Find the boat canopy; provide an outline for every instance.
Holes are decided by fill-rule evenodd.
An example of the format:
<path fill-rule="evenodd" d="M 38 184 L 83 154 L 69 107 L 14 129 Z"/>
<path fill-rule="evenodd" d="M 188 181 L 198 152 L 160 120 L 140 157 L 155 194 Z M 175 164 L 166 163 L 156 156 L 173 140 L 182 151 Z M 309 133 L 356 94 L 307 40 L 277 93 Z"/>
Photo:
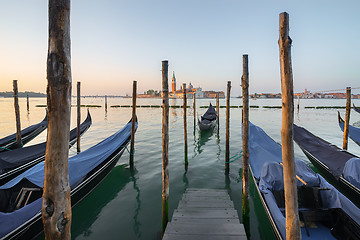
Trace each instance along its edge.
<path fill-rule="evenodd" d="M 293 128 L 294 130 L 294 139 L 301 148 L 304 149 L 328 167 L 333 176 L 338 180 L 343 172 L 344 167 L 346 163 L 349 159 L 355 157 L 347 152 L 343 151 L 330 143 L 314 135 L 305 129 L 294 124 Z"/>
<path fill-rule="evenodd" d="M 69 182 L 71 187 L 73 187 L 84 177 L 93 169 L 101 163 L 106 159 L 127 140 L 131 133 L 131 121 L 122 128 L 121 130 L 99 143 L 83 152 L 80 153 L 68 159 L 69 175 Z M 30 169 L 26 171 L 2 186 L 0 186 L 0 189 L 6 189 L 10 188 L 14 186 L 18 183 L 24 178 L 43 189 L 44 177 L 45 172 L 44 169 L 45 163 L 41 162 Z M 136 125 L 137 128 L 137 122 Z"/>
<path fill-rule="evenodd" d="M 205 120 L 212 121 L 217 119 L 217 113 L 215 109 L 212 105 L 211 102 L 209 106 L 209 107 L 205 113 L 201 118 L 201 120 Z"/>
<path fill-rule="evenodd" d="M 131 134 L 131 120 L 119 131 L 92 147 L 68 159 L 69 175 L 70 188 L 74 188 L 85 178 L 87 174 L 98 166 L 108 158 L 123 145 L 129 138 Z M 7 213 L 0 212 L 0 238 L 11 231 L 12 231 L 32 217 L 41 210 L 42 202 L 42 198 L 37 200 L 15 211 Z M 44 180 L 44 167 L 45 163 L 41 162 L 0 187 L 0 189 L 10 189 L 24 179 L 26 179 L 41 188 L 43 188 Z M 138 125 L 136 121 L 136 129 Z M 1 198 L 0 203 L 1 205 Z"/>
<path fill-rule="evenodd" d="M 250 153 L 249 158 L 249 162 L 251 166 L 253 174 L 255 178 L 259 179 L 262 167 L 265 163 L 270 162 L 274 162 L 278 163 L 282 162 L 281 146 L 272 139 L 259 127 L 249 122 L 249 151 Z"/>
<path fill-rule="evenodd" d="M 4 173 L 10 169 L 13 169 L 27 163 L 44 155 L 46 150 L 46 142 L 27 147 L 15 149 L 10 151 L 0 152 L 0 174 Z M 90 126 L 92 122 L 91 117 L 89 111 L 87 117 L 84 121 L 80 126 L 80 134 L 84 133 Z M 70 141 L 76 140 L 76 127 L 70 131 Z"/>
<path fill-rule="evenodd" d="M 356 157 L 349 159 L 346 163 L 343 172 L 343 177 L 352 184 L 356 187 L 360 189 L 360 159 Z"/>

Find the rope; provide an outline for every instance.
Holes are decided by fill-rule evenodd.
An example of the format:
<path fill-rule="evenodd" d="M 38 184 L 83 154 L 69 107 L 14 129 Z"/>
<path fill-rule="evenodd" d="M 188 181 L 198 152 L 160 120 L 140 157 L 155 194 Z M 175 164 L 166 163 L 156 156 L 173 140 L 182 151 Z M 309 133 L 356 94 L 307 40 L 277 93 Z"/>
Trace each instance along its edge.
<path fill-rule="evenodd" d="M 132 153 L 128 150 L 128 146 L 125 147 L 127 151 L 129 154 L 134 156 L 135 152 L 135 148 L 133 153 Z"/>
<path fill-rule="evenodd" d="M 344 91 L 347 89 L 337 89 L 335 90 L 330 90 L 316 91 L 314 91 L 318 93 L 325 92 L 333 92 Z M 360 89 L 360 87 L 351 87 L 352 91 L 354 89 Z"/>
<path fill-rule="evenodd" d="M 3 149 L 8 151 L 12 151 L 12 150 L 4 147 L 0 147 L 0 149 Z"/>
<path fill-rule="evenodd" d="M 23 145 L 23 141 L 21 139 L 21 147 L 25 146 Z M 16 138 L 15 140 L 11 140 L 11 142 L 16 142 Z"/>
<path fill-rule="evenodd" d="M 230 157 L 229 161 L 227 162 L 226 160 L 225 163 L 229 163 L 233 162 L 238 159 L 239 159 L 243 156 L 242 151 L 242 149 L 240 152 L 235 154 L 234 156 Z"/>

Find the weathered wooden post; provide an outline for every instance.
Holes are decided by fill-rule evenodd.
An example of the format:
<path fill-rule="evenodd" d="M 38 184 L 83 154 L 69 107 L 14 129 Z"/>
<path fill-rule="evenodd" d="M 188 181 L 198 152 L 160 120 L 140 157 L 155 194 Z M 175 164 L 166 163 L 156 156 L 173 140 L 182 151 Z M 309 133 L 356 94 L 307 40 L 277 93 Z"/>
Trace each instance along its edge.
<path fill-rule="evenodd" d="M 217 118 L 217 127 L 219 131 L 219 113 L 220 115 L 219 111 L 220 113 L 219 98 L 219 93 L 217 93 L 216 96 L 216 104 Z"/>
<path fill-rule="evenodd" d="M 70 191 L 68 169 L 68 149 L 70 124 L 71 94 L 71 62 L 70 39 L 70 0 L 49 0 L 49 39 L 47 65 L 47 77 L 48 81 L 47 94 L 48 118 L 48 124 L 47 145 L 45 159 L 45 176 L 43 193 L 42 219 L 43 217 L 45 239 L 71 239 L 70 229 L 71 225 L 71 210 Z"/>
<path fill-rule="evenodd" d="M 133 86 L 132 105 L 132 117 L 131 136 L 130 153 L 130 157 L 129 162 L 130 168 L 133 168 L 134 162 L 133 164 L 134 158 L 134 149 L 135 133 L 136 115 L 136 106 L 137 88 L 137 81 L 133 81 Z"/>
<path fill-rule="evenodd" d="M 162 235 L 164 234 L 169 219 L 168 212 L 169 185 L 168 157 L 168 149 L 169 137 L 168 133 L 169 111 L 169 99 L 168 95 L 169 91 L 168 86 L 168 61 L 162 61 L 162 92 L 163 102 L 162 107 L 163 107 L 162 130 Z"/>
<path fill-rule="evenodd" d="M 243 159 L 243 167 L 242 176 L 243 188 L 242 203 L 243 215 L 246 215 L 248 213 L 249 205 L 249 197 L 248 199 L 249 191 L 249 148 L 248 144 L 249 136 L 249 96 L 248 89 L 249 83 L 248 60 L 248 55 L 243 55 L 243 74 L 241 80 L 242 89 L 243 111 L 242 117 L 243 131 L 242 141 Z"/>
<path fill-rule="evenodd" d="M 76 131 L 77 137 L 77 152 L 78 154 L 81 150 L 80 149 L 80 125 L 81 113 L 81 109 L 80 96 L 81 98 L 80 91 L 80 82 L 77 82 L 77 133 Z"/>
<path fill-rule="evenodd" d="M 281 70 L 282 107 L 282 126 L 281 131 L 282 155 L 284 179 L 286 222 L 286 239 L 301 239 L 300 227 L 298 211 L 297 190 L 294 156 L 293 139 L 294 104 L 293 99 L 293 80 L 291 60 L 291 45 L 292 41 L 289 35 L 289 17 L 288 13 L 284 12 L 280 14 L 279 23 L 280 27 L 279 38 L 280 66 Z"/>
<path fill-rule="evenodd" d="M 346 111 L 344 127 L 343 144 L 343 149 L 347 150 L 348 146 L 348 141 L 349 123 L 350 119 L 351 101 L 351 87 L 347 87 L 346 90 L 347 97 L 346 106 Z"/>
<path fill-rule="evenodd" d="M 297 109 L 299 112 L 299 104 L 300 100 L 299 96 L 297 96 Z"/>
<path fill-rule="evenodd" d="M 187 104 L 186 87 L 186 83 L 183 83 L 183 111 L 184 111 L 183 115 L 184 133 L 184 148 L 185 166 L 185 170 L 187 170 L 188 166 L 188 151 L 187 134 Z"/>
<path fill-rule="evenodd" d="M 105 111 L 107 111 L 107 95 L 105 95 Z"/>
<path fill-rule="evenodd" d="M 22 146 L 21 128 L 20 115 L 19 105 L 18 98 L 18 91 L 17 80 L 13 80 L 13 89 L 14 103 L 16 122 L 16 141 L 19 148 L 23 147 Z"/>
<path fill-rule="evenodd" d="M 193 97 L 193 108 L 194 114 L 193 112 L 194 116 L 194 128 L 196 125 L 196 95 L 194 92 Z"/>
<path fill-rule="evenodd" d="M 29 114 L 29 95 L 27 93 L 27 111 Z"/>
<path fill-rule="evenodd" d="M 227 90 L 226 109 L 226 144 L 225 163 L 225 174 L 229 174 L 229 170 L 230 162 L 229 164 L 230 158 L 230 144 L 229 140 L 230 136 L 230 97 L 231 81 L 228 81 L 227 84 Z"/>

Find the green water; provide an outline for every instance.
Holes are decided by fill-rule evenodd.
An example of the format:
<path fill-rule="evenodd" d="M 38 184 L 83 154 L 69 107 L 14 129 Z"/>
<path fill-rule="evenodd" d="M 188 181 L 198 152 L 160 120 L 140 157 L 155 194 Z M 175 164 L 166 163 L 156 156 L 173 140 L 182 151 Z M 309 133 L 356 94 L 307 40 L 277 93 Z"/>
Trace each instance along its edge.
<path fill-rule="evenodd" d="M 138 108 L 137 112 L 139 124 L 135 142 L 135 170 L 131 172 L 127 165 L 130 156 L 126 150 L 117 165 L 103 182 L 87 197 L 73 209 L 72 230 L 72 239 L 160 239 L 161 231 L 161 197 L 162 183 L 161 130 L 162 108 Z M 220 127 L 211 132 L 201 133 L 194 125 L 192 108 L 188 109 L 187 119 L 188 131 L 188 170 L 185 172 L 185 164 L 183 130 L 183 109 L 170 109 L 169 136 L 169 163 L 170 185 L 169 211 L 170 219 L 186 188 L 227 188 L 241 219 L 242 189 L 242 160 L 238 159 L 230 164 L 230 173 L 227 177 L 224 173 L 225 157 L 225 109 L 220 109 Z M 345 100 L 300 100 L 300 113 L 295 113 L 295 123 L 305 127 L 317 135 L 339 146 L 342 144 L 342 133 L 337 124 L 337 109 L 304 109 L 305 106 L 334 106 L 345 105 Z M 94 123 L 81 139 L 81 149 L 85 150 L 120 129 L 131 118 L 131 108 L 108 108 L 107 112 L 104 107 L 90 109 Z M 262 106 L 281 106 L 281 99 L 266 99 L 262 100 L 251 100 L 249 105 L 256 105 L 261 107 L 250 109 L 250 121 L 263 128 L 275 141 L 280 142 L 281 109 L 262 108 Z M 246 224 L 247 234 L 252 239 L 275 239 L 253 182 L 250 185 L 249 220 Z M 45 114 L 44 108 L 34 107 L 38 104 L 46 104 L 46 99 L 30 99 L 30 112 L 26 112 L 26 99 L 20 99 L 22 128 L 41 121 Z M 241 151 L 241 108 L 232 108 L 230 126 L 230 157 Z M 0 121 L 0 137 L 13 133 L 15 129 L 15 124 L 12 99 L 0 99 L 0 107 L 4 113 Z M 108 98 L 108 105 L 129 105 L 132 99 Z M 104 105 L 104 98 L 82 98 L 82 104 Z M 138 99 L 137 105 L 161 105 L 161 99 Z M 199 107 L 209 104 L 210 100 L 198 99 L 197 104 L 198 117 L 207 110 Z M 349 150 L 355 154 L 360 156 L 360 148 L 349 140 Z M 360 115 L 352 111 L 351 124 L 359 125 Z M 308 161 L 299 148 L 295 145 L 295 157 Z M 32 144 L 44 141 L 46 137 L 46 131 L 34 140 Z M 72 127 L 76 126 L 76 109 L 72 108 Z M 230 104 L 240 106 L 242 100 L 233 98 Z M 170 105 L 181 105 L 183 100 L 170 100 Z M 82 120 L 86 115 L 86 109 L 82 108 Z M 70 149 L 70 155 L 75 155 L 75 149 Z M 354 100 L 355 105 L 360 105 L 360 100 Z M 225 100 L 221 99 L 220 104 L 225 106 Z M 187 104 L 192 106 L 191 98 Z M 344 109 L 339 110 L 344 116 Z M 215 105 L 215 100 L 210 101 Z"/>

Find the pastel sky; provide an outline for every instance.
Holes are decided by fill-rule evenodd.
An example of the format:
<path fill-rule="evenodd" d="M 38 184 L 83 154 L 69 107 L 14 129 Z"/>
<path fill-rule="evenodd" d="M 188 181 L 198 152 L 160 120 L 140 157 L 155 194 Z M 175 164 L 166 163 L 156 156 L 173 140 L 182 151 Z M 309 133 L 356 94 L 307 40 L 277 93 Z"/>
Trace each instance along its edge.
<path fill-rule="evenodd" d="M 339 89 L 360 86 L 360 0 L 343 1 L 335 0 L 303 0 L 299 1 L 285 0 L 256 0 L 250 1 L 236 0 L 98 0 L 71 0 L 71 47 L 73 94 L 78 80 L 82 82 L 82 95 L 97 95 L 111 94 L 118 95 L 131 94 L 132 81 L 137 79 L 139 94 L 148 89 L 161 90 L 161 60 L 169 59 L 169 80 L 173 70 L 176 74 L 178 85 L 191 82 L 195 87 L 201 87 L 205 90 L 225 90 L 227 81 L 232 80 L 232 95 L 241 95 L 240 80 L 242 73 L 242 54 L 249 54 L 250 93 L 270 92 L 275 93 L 281 92 L 278 39 L 279 21 L 279 13 L 286 11 L 290 16 L 290 35 L 293 41 L 292 58 L 295 92 L 302 91 L 306 88 L 312 91 Z M 48 43 L 48 0 L 0 0 L 0 91 L 12 91 L 12 79 L 17 79 L 20 91 L 46 92 L 46 63 Z M 359 93 L 359 89 L 352 92 Z"/>

